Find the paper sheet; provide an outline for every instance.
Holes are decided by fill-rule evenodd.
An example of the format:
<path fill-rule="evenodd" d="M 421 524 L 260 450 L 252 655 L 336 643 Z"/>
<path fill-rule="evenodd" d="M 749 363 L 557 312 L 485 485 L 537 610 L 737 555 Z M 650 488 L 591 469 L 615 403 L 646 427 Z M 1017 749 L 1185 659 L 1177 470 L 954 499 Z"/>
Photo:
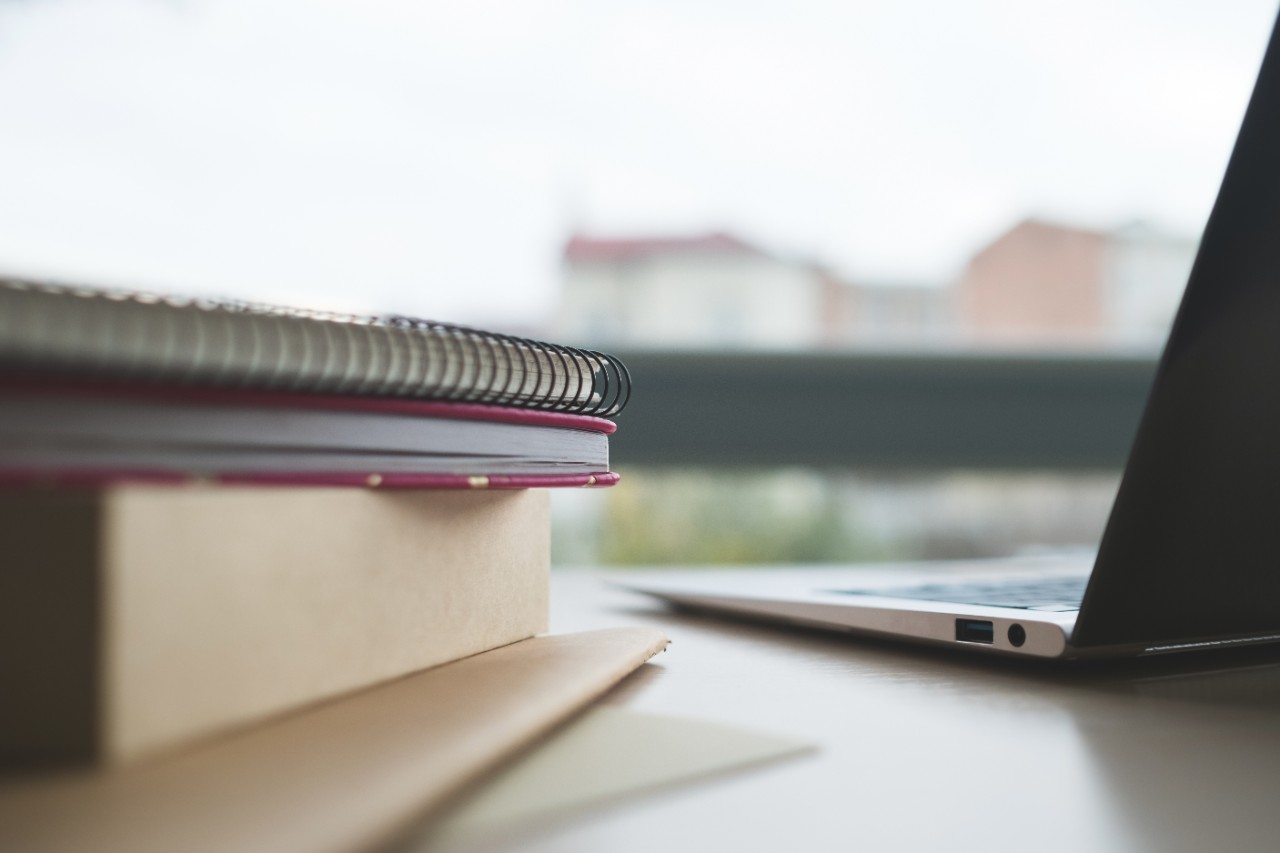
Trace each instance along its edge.
<path fill-rule="evenodd" d="M 442 848 L 504 837 L 530 827 L 573 816 L 642 793 L 662 789 L 725 772 L 810 751 L 814 745 L 798 739 L 745 730 L 713 722 L 643 713 L 611 706 L 597 706 L 507 770 L 431 828 L 418 849 Z"/>

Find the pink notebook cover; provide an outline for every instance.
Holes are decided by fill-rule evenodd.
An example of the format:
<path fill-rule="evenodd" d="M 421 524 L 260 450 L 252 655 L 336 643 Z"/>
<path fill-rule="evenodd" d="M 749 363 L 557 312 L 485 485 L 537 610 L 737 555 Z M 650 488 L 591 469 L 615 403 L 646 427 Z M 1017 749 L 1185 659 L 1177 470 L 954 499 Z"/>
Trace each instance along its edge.
<path fill-rule="evenodd" d="M 616 472 L 535 475 L 459 474 L 356 474 L 345 472 L 257 472 L 245 473 L 227 472 L 209 475 L 196 475 L 173 471 L 141 469 L 72 469 L 55 471 L 17 468 L 0 470 L 0 488 L 41 486 L 56 487 L 90 488 L 124 482 L 160 485 L 181 485 L 207 483 L 234 485 L 359 487 L 385 489 L 467 489 L 596 488 L 613 486 L 620 478 Z"/>
<path fill-rule="evenodd" d="M 21 376 L 0 376 L 0 392 L 46 393 L 52 396 L 82 396 L 184 403 L 194 405 L 225 405 L 302 408 L 329 411 L 355 411 L 420 417 L 484 421 L 583 430 L 612 434 L 617 425 L 607 419 L 579 414 L 473 403 L 330 395 L 119 382 L 93 382 Z M 196 474 L 160 469 L 76 469 L 58 470 L 10 468 L 0 470 L 0 487 L 39 485 L 93 487 L 121 481 L 176 485 L 195 482 L 289 486 L 337 486 L 391 489 L 507 489 L 573 487 L 609 487 L 618 482 L 620 476 L 613 471 L 545 474 L 441 473 L 264 472 Z"/>

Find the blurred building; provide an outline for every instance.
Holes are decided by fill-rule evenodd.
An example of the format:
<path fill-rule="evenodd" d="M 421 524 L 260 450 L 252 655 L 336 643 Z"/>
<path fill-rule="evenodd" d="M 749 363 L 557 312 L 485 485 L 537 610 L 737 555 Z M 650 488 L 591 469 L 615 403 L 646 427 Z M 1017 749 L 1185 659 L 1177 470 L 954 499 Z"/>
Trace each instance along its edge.
<path fill-rule="evenodd" d="M 978 251 L 953 283 L 847 280 L 813 262 L 780 257 L 726 233 L 610 240 L 577 234 L 565 245 L 562 302 L 553 336 L 589 345 L 618 348 L 655 347 L 690 349 L 930 349 L 960 347 L 1155 349 L 1161 344 L 1174 314 L 1196 250 L 1196 241 L 1138 223 L 1111 230 L 1090 229 L 1026 218 Z"/>
<path fill-rule="evenodd" d="M 834 304 L 831 281 L 811 266 L 782 259 L 727 234 L 711 233 L 696 236 L 643 239 L 600 239 L 578 235 L 570 239 L 565 247 L 562 301 L 555 334 L 561 339 L 605 344 L 615 347 L 656 347 L 713 349 L 755 347 L 798 348 L 820 344 L 827 334 L 828 307 Z"/>
<path fill-rule="evenodd" d="M 957 318 L 964 343 L 981 346 L 1159 347 L 1172 320 L 1196 250 L 1196 241 L 1167 234 L 1140 223 L 1108 231 L 1080 228 L 1026 218 L 975 254 L 955 286 Z"/>
<path fill-rule="evenodd" d="M 655 347 L 702 349 L 780 348 L 803 349 L 855 346 L 930 346 L 950 338 L 954 328 L 949 293 L 942 287 L 911 283 L 849 283 L 816 263 L 779 257 L 729 234 L 715 232 L 692 236 L 631 239 L 605 239 L 576 235 L 565 244 L 562 300 L 555 337 L 616 348 Z"/>
<path fill-rule="evenodd" d="M 910 281 L 858 281 L 842 283 L 836 290 L 845 304 L 839 316 L 841 325 L 833 331 L 832 342 L 839 346 L 878 349 L 932 349 L 955 344 L 958 338 L 951 290 L 935 283 Z"/>

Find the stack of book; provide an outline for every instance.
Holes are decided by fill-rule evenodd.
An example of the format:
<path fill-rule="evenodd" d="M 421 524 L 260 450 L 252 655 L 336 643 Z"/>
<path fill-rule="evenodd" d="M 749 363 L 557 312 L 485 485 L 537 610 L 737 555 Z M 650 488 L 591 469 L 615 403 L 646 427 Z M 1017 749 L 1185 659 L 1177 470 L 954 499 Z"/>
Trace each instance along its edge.
<path fill-rule="evenodd" d="M 631 389 L 628 373 L 616 359 L 600 353 L 403 317 L 354 317 L 260 306 L 69 288 L 0 278 L 0 532 L 6 553 L 0 576 L 0 762 L 65 760 L 120 765 L 443 663 L 528 638 L 547 629 L 550 549 L 547 487 L 610 487 L 608 440 Z"/>

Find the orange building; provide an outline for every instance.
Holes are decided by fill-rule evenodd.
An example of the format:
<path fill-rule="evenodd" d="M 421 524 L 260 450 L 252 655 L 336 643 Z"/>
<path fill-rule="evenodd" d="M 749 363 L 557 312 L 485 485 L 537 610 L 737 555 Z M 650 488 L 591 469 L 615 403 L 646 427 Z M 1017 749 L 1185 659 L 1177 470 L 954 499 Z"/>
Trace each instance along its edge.
<path fill-rule="evenodd" d="M 1026 218 L 975 254 L 955 287 L 957 317 L 966 343 L 979 346 L 1053 347 L 1158 346 L 1171 321 L 1196 249 L 1195 241 L 1171 236 L 1140 223 L 1108 231 L 1081 228 Z"/>

